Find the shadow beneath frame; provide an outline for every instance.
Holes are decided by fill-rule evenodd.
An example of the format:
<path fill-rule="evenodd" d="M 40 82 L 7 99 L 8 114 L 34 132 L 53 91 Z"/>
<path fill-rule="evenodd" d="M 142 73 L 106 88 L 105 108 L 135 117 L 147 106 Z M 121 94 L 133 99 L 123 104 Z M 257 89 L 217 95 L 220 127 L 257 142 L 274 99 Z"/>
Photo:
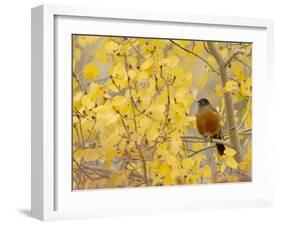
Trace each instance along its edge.
<path fill-rule="evenodd" d="M 31 210 L 29 209 L 20 209 L 17 211 L 23 215 L 28 216 L 26 217 L 31 217 Z"/>

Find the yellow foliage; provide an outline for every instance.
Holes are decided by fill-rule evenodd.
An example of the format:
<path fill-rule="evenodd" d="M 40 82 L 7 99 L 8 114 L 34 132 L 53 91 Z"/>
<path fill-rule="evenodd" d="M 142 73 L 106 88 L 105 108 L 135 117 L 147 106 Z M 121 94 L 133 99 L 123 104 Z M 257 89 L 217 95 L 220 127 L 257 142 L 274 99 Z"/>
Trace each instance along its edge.
<path fill-rule="evenodd" d="M 105 160 L 108 160 L 109 161 L 116 157 L 117 153 L 117 151 L 112 149 L 105 152 Z"/>
<path fill-rule="evenodd" d="M 227 82 L 224 88 L 225 93 L 226 92 L 230 92 L 237 91 L 238 89 L 238 85 L 236 81 L 231 80 Z"/>
<path fill-rule="evenodd" d="M 170 172 L 171 169 L 168 163 L 167 162 L 163 162 L 161 163 L 160 163 L 158 172 L 159 174 L 159 175 L 163 176 L 167 176 Z"/>
<path fill-rule="evenodd" d="M 193 50 L 193 51 L 198 54 L 202 53 L 204 50 L 204 46 L 203 41 L 197 41 L 195 42 L 195 46 Z"/>
<path fill-rule="evenodd" d="M 192 146 L 194 151 L 198 151 L 202 149 L 203 147 L 203 143 L 193 143 Z"/>
<path fill-rule="evenodd" d="M 185 158 L 187 159 L 183 159 L 182 162 L 182 167 L 187 170 L 193 167 L 195 162 L 194 161 L 192 158 Z"/>
<path fill-rule="evenodd" d="M 83 74 L 86 79 L 92 79 L 99 75 L 99 69 L 97 65 L 93 63 L 89 63 L 84 67 L 83 72 Z"/>
<path fill-rule="evenodd" d="M 167 155 L 165 158 L 166 161 L 170 166 L 175 167 L 178 165 L 178 161 L 176 157 L 173 155 Z"/>
<path fill-rule="evenodd" d="M 113 172 L 109 177 L 108 183 L 109 187 L 124 187 L 125 182 L 126 183 L 128 175 L 129 175 L 129 171 L 125 171 L 123 172 Z"/>
<path fill-rule="evenodd" d="M 232 156 L 236 155 L 236 151 L 234 149 L 227 147 L 226 148 L 224 151 L 224 154 L 228 156 Z"/>
<path fill-rule="evenodd" d="M 205 165 L 204 165 L 202 169 L 202 173 L 203 177 L 210 177 L 212 175 L 212 171 L 210 167 L 211 166 Z"/>
<path fill-rule="evenodd" d="M 109 42 L 105 44 L 105 48 L 107 52 L 107 53 L 111 54 L 117 51 L 119 46 L 118 43 L 117 43 L 113 41 L 109 41 Z"/>
<path fill-rule="evenodd" d="M 216 84 L 215 88 L 215 92 L 218 97 L 223 97 L 223 88 L 220 84 Z"/>
<path fill-rule="evenodd" d="M 169 185 L 178 184 L 189 184 L 242 181 L 244 179 L 236 174 L 236 169 L 243 170 L 243 174 L 250 176 L 252 163 L 251 136 L 240 134 L 239 138 L 243 149 L 242 158 L 238 163 L 235 159 L 237 154 L 236 150 L 226 147 L 224 156 L 219 156 L 214 148 L 201 149 L 208 147 L 208 142 L 184 142 L 182 136 L 199 136 L 196 124 L 196 112 L 198 107 L 197 100 L 203 97 L 208 98 L 221 117 L 221 128 L 228 142 L 229 138 L 227 127 L 226 108 L 224 104 L 224 92 L 229 92 L 233 100 L 235 119 L 241 130 L 252 129 L 252 107 L 250 102 L 252 94 L 252 79 L 247 65 L 251 65 L 251 47 L 244 47 L 245 53 L 238 56 L 243 63 L 233 60 L 227 69 L 230 80 L 222 87 L 219 73 L 210 70 L 208 64 L 219 70 L 216 60 L 205 48 L 203 41 L 176 40 L 177 46 L 169 40 L 159 39 L 119 37 L 106 37 L 75 35 L 73 41 L 73 100 L 73 137 L 72 141 L 73 157 L 73 189 L 81 189 Z M 243 44 L 218 42 L 216 46 L 224 59 Z"/>
<path fill-rule="evenodd" d="M 153 59 L 151 58 L 149 58 L 145 60 L 140 67 L 140 68 L 142 71 L 147 70 L 153 65 Z"/>
<path fill-rule="evenodd" d="M 90 148 L 86 149 L 78 149 L 73 153 L 73 157 L 76 161 L 80 161 L 81 157 L 82 158 L 85 160 L 94 160 L 92 161 L 99 159 L 100 155 L 100 151 L 99 149 L 95 149 Z"/>
<path fill-rule="evenodd" d="M 252 80 L 253 79 L 249 78 L 245 81 L 241 81 L 240 91 L 243 97 L 244 96 L 251 96 L 252 94 Z"/>
<path fill-rule="evenodd" d="M 243 69 L 243 65 L 237 62 L 235 62 L 231 64 L 231 69 L 230 69 L 235 76 L 240 80 L 242 81 L 246 79 L 246 75 L 245 77 L 243 70 L 245 69 Z"/>
<path fill-rule="evenodd" d="M 99 37 L 91 36 L 76 36 L 77 38 L 77 43 L 80 47 L 84 48 L 88 45 L 94 44 L 98 41 Z"/>
<path fill-rule="evenodd" d="M 220 52 L 222 55 L 224 59 L 225 57 L 225 60 L 228 56 L 228 52 L 227 48 L 223 48 Z"/>
<path fill-rule="evenodd" d="M 227 156 L 226 161 L 225 159 L 225 164 L 229 167 L 233 169 L 237 169 L 238 168 L 238 164 L 236 160 L 231 156 Z"/>

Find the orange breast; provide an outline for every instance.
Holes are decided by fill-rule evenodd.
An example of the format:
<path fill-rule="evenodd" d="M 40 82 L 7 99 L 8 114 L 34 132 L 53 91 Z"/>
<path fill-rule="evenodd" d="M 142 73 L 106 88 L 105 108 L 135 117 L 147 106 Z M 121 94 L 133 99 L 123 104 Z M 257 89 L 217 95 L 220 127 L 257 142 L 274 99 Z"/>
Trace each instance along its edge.
<path fill-rule="evenodd" d="M 213 136 L 218 134 L 220 130 L 220 117 L 218 113 L 214 111 L 210 108 L 202 108 L 198 110 L 196 117 L 196 122 L 199 133 L 204 136 Z"/>

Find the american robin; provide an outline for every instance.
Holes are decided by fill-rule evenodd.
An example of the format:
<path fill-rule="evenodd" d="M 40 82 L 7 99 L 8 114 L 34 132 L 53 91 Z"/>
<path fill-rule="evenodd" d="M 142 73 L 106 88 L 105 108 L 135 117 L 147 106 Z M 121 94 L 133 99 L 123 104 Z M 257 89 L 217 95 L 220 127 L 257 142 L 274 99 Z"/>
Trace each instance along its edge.
<path fill-rule="evenodd" d="M 218 139 L 223 139 L 221 131 L 220 122 L 220 116 L 218 112 L 216 110 L 211 104 L 208 99 L 204 98 L 203 98 L 198 101 L 198 110 L 196 116 L 196 120 L 197 128 L 200 134 L 204 136 L 204 137 Z M 223 155 L 224 154 L 225 146 L 221 144 L 216 143 L 217 148 L 219 155 Z"/>

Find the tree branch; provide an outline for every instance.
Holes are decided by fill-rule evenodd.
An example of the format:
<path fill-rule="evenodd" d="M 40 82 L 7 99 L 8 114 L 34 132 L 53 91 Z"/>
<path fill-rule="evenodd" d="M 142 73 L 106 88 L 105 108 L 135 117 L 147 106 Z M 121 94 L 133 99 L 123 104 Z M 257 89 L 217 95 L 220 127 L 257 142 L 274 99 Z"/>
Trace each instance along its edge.
<path fill-rule="evenodd" d="M 216 145 L 211 145 L 213 146 L 208 146 L 199 150 L 200 151 L 196 151 L 191 154 L 187 156 L 189 158 L 202 152 L 212 149 L 216 147 Z"/>
<path fill-rule="evenodd" d="M 224 64 L 224 67 L 226 67 L 231 63 L 234 58 L 236 58 L 236 56 L 240 55 L 238 54 L 243 54 L 244 53 L 241 49 L 237 49 L 226 61 Z"/>
<path fill-rule="evenodd" d="M 173 40 L 168 40 L 172 43 L 188 53 L 196 57 L 205 63 L 215 72 L 219 74 L 219 72 L 210 64 L 209 63 L 209 62 L 199 55 L 188 49 L 182 46 Z"/>
<path fill-rule="evenodd" d="M 181 137 L 184 142 L 199 143 L 209 143 L 209 142 L 213 143 L 222 144 L 231 148 L 233 148 L 229 143 L 223 140 L 219 139 L 209 139 L 201 137 L 191 136 L 185 136 Z"/>
<path fill-rule="evenodd" d="M 234 111 L 234 110 L 231 93 L 229 92 L 225 92 L 224 95 L 225 107 L 226 111 L 226 115 L 230 139 L 232 145 L 237 152 L 237 153 L 235 157 L 238 162 L 242 161 L 241 160 L 241 150 L 237 127 L 235 122 Z M 221 82 L 223 87 L 224 87 L 228 80 L 228 74 L 227 69 L 225 66 L 226 63 L 222 57 L 220 53 L 213 42 L 207 42 L 207 44 L 216 61 L 219 66 L 219 69 L 221 77 Z"/>
<path fill-rule="evenodd" d="M 136 133 L 138 133 L 137 125 L 136 120 L 135 106 L 135 102 L 133 98 L 132 92 L 131 90 L 130 79 L 128 71 L 128 65 L 127 58 L 128 57 L 124 56 L 125 64 L 125 68 L 127 77 L 128 87 L 131 103 L 132 110 L 133 116 L 133 120 Z"/>

